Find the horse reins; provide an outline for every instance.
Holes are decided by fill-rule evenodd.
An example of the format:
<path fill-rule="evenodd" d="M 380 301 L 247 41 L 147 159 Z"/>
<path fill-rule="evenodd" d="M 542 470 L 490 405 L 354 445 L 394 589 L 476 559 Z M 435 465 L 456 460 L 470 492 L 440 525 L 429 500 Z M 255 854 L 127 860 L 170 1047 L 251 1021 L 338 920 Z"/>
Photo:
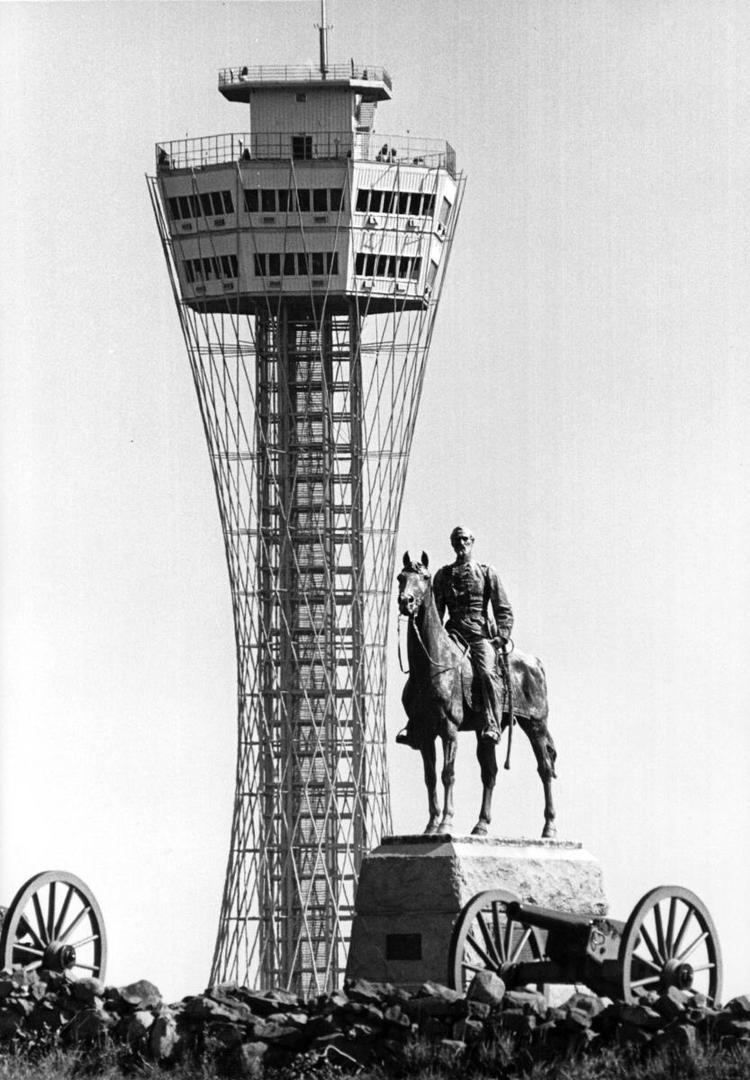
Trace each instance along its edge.
<path fill-rule="evenodd" d="M 416 637 L 430 665 L 436 669 L 436 673 L 452 670 L 460 666 L 471 647 L 467 644 L 462 654 L 457 658 L 455 662 L 447 666 L 441 666 L 431 657 L 422 637 L 413 614 L 406 617 L 413 627 Z M 398 654 L 401 671 L 406 674 L 410 673 L 409 669 L 405 669 L 402 662 L 400 629 L 401 619 L 399 619 L 398 648 Z"/>

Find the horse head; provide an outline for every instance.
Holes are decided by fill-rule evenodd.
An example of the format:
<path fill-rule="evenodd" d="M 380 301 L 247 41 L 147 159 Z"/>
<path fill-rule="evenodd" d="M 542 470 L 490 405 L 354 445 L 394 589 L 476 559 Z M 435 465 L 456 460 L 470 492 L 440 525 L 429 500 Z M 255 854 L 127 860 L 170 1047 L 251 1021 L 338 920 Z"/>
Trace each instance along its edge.
<path fill-rule="evenodd" d="M 407 551 L 403 556 L 403 568 L 397 579 L 399 589 L 398 594 L 398 605 L 400 613 L 406 616 L 413 617 L 421 607 L 431 586 L 431 577 L 428 571 L 429 561 L 427 554 L 423 551 L 419 561 L 414 562 Z"/>

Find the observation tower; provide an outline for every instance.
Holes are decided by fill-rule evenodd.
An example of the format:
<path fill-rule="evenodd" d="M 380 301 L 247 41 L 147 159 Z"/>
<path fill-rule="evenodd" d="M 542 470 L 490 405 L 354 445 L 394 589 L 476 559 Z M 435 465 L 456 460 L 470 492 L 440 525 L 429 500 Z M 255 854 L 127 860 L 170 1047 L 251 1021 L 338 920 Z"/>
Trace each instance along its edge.
<path fill-rule="evenodd" d="M 230 849 L 211 979 L 311 994 L 339 985 L 343 977 L 361 857 L 391 828 L 385 749 L 386 638 L 393 593 L 396 537 L 405 477 L 433 326 L 464 188 L 448 143 L 374 133 L 375 108 L 391 98 L 391 78 L 380 66 L 356 63 L 329 64 L 323 9 L 319 66 L 258 67 L 242 64 L 219 71 L 218 90 L 244 113 L 246 132 L 159 143 L 149 188 L 198 398 L 218 501 L 231 587 L 238 675 L 238 738 L 235 800 Z"/>

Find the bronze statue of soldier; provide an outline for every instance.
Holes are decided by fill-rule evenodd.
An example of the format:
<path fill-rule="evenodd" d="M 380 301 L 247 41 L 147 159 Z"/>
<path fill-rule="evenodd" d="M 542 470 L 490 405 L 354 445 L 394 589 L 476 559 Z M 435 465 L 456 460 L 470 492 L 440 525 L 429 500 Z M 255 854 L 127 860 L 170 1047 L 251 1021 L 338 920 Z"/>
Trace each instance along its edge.
<path fill-rule="evenodd" d="M 442 621 L 447 609 L 448 617 L 446 630 L 469 654 L 479 697 L 478 703 L 481 720 L 480 738 L 496 743 L 500 740 L 507 673 L 506 653 L 513 625 L 513 611 L 495 568 L 472 559 L 474 536 L 470 529 L 460 525 L 450 533 L 450 542 L 456 554 L 455 561 L 440 568 L 434 576 L 433 589 L 437 609 Z M 396 742 L 419 749 L 422 744 L 411 734 L 411 721 L 396 737 Z"/>

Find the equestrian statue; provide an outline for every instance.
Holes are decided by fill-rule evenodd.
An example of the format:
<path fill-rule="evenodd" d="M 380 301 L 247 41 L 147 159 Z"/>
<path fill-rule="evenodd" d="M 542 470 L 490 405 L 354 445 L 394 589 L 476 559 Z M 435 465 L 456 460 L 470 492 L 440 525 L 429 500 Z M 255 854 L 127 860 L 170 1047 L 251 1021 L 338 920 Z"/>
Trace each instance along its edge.
<path fill-rule="evenodd" d="M 405 552 L 398 580 L 398 611 L 408 619 L 407 648 L 409 676 L 401 698 L 409 721 L 396 740 L 421 752 L 430 811 L 426 834 L 449 832 L 453 821 L 453 794 L 458 731 L 475 731 L 483 789 L 480 815 L 471 835 L 486 836 L 490 822 L 492 795 L 497 776 L 496 747 L 505 728 L 509 732 L 505 768 L 509 767 L 513 727 L 516 722 L 528 737 L 535 755 L 545 797 L 543 838 L 556 836 L 552 781 L 555 776 L 556 750 L 547 726 L 548 706 L 545 672 L 539 659 L 515 651 L 510 640 L 514 614 L 495 569 L 472 559 L 474 536 L 470 529 L 458 525 L 449 537 L 457 559 L 438 570 L 432 582 L 425 552 L 417 563 Z M 442 817 L 438 801 L 435 740 L 440 737 L 443 747 L 442 779 L 444 794 Z"/>

